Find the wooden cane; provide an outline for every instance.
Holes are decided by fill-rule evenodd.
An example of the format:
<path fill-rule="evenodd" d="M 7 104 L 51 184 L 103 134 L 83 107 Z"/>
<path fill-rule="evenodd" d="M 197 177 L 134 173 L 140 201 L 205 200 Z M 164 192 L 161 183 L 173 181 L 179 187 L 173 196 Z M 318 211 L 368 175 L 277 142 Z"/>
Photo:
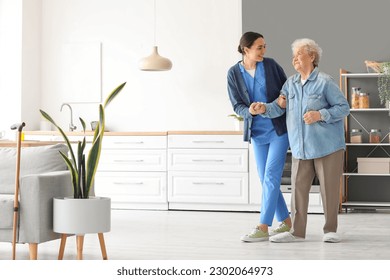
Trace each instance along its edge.
<path fill-rule="evenodd" d="M 16 232 L 18 224 L 19 201 L 19 184 L 20 170 L 21 148 L 22 130 L 25 125 L 24 121 L 23 123 L 11 125 L 11 129 L 13 130 L 17 129 L 17 144 L 16 165 L 15 187 L 14 206 L 13 227 L 12 249 L 12 257 L 14 261 L 16 258 Z"/>

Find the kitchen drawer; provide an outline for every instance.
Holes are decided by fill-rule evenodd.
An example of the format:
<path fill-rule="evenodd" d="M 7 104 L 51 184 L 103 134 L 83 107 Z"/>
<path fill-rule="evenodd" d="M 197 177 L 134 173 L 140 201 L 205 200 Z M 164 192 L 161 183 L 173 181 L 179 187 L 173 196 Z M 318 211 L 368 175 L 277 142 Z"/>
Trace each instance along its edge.
<path fill-rule="evenodd" d="M 168 201 L 171 202 L 206 203 L 231 203 L 248 204 L 248 173 L 201 172 L 168 172 Z"/>
<path fill-rule="evenodd" d="M 105 136 L 103 139 L 103 148 L 106 149 L 166 149 L 167 145 L 167 136 Z"/>
<path fill-rule="evenodd" d="M 95 187 L 96 196 L 110 196 L 113 202 L 143 202 L 148 203 L 167 202 L 166 172 L 98 172 L 96 176 Z"/>
<path fill-rule="evenodd" d="M 243 141 L 243 135 L 168 135 L 168 148 L 209 148 L 218 149 L 241 148 L 248 148 L 248 143 Z"/>
<path fill-rule="evenodd" d="M 100 163 L 98 169 L 100 171 L 166 171 L 166 150 L 123 150 L 116 150 L 104 149 L 101 154 Z"/>
<path fill-rule="evenodd" d="M 181 171 L 219 171 L 242 172 L 248 172 L 248 149 L 168 149 L 168 170 Z"/>

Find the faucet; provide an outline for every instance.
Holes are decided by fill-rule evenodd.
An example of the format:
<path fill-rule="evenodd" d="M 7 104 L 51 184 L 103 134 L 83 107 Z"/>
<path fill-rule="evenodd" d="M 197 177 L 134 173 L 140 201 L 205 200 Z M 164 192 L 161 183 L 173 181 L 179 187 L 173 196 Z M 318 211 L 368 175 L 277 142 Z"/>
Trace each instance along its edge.
<path fill-rule="evenodd" d="M 64 106 L 68 106 L 70 110 L 70 118 L 71 118 L 69 126 L 69 131 L 73 131 L 77 128 L 73 123 L 73 112 L 71 107 L 70 104 L 66 103 L 64 103 L 61 105 L 61 109 L 60 110 L 61 112 Z"/>

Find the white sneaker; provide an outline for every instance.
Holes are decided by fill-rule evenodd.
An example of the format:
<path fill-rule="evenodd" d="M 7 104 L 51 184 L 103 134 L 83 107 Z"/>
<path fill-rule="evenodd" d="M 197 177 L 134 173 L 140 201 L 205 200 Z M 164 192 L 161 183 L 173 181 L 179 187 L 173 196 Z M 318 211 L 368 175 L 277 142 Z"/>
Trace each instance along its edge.
<path fill-rule="evenodd" d="M 269 238 L 269 241 L 276 243 L 284 243 L 295 242 L 299 242 L 304 241 L 304 238 L 294 236 L 294 235 L 289 232 L 282 232 L 284 233 L 277 234 Z"/>
<path fill-rule="evenodd" d="M 333 232 L 327 232 L 329 233 L 325 233 L 323 237 L 323 242 L 334 243 L 338 243 L 342 240 L 341 239 L 337 233 Z"/>
<path fill-rule="evenodd" d="M 269 234 L 270 235 L 274 235 L 284 232 L 288 232 L 292 229 L 283 221 L 284 222 L 280 223 L 278 227 L 274 229 L 271 230 Z"/>

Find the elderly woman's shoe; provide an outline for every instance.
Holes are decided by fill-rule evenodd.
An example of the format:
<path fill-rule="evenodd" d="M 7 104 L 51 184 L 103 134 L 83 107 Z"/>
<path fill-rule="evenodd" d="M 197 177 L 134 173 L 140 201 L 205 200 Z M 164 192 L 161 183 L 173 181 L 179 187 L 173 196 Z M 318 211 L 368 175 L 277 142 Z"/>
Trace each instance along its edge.
<path fill-rule="evenodd" d="M 295 236 L 289 232 L 284 232 L 270 237 L 269 239 L 271 242 L 278 243 L 284 243 L 295 242 L 299 242 L 304 241 L 304 238 Z"/>
<path fill-rule="evenodd" d="M 333 232 L 327 232 L 329 233 L 325 233 L 323 237 L 323 242 L 332 243 L 338 243 L 342 240 L 341 239 L 337 233 Z"/>

